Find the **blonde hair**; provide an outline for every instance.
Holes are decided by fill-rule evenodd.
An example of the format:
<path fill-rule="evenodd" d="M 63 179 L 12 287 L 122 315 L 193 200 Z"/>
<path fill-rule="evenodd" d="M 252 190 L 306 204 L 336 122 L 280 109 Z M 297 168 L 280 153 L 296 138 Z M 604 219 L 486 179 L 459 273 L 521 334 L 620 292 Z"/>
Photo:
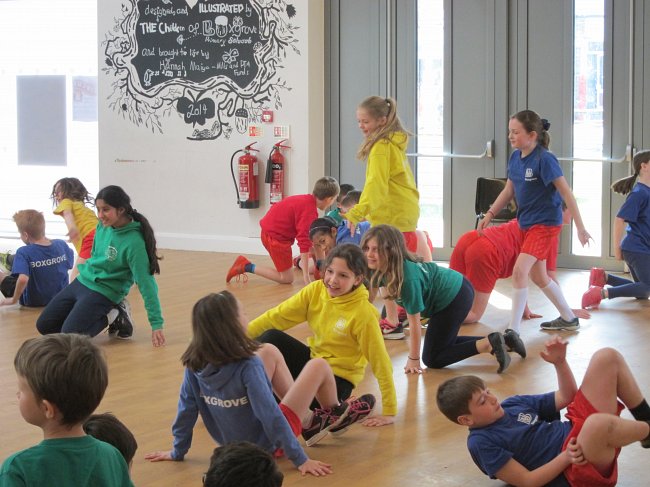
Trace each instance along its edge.
<path fill-rule="evenodd" d="M 369 116 L 375 120 L 384 117 L 386 118 L 386 124 L 367 136 L 357 152 L 357 158 L 361 160 L 367 159 L 371 149 L 376 142 L 382 139 L 389 140 L 391 136 L 397 132 L 400 132 L 406 141 L 410 133 L 403 126 L 401 121 L 397 113 L 397 102 L 392 98 L 384 98 L 377 96 L 370 96 L 362 101 L 357 107 L 366 111 Z"/>
<path fill-rule="evenodd" d="M 407 249 L 403 234 L 396 228 L 389 225 L 382 224 L 370 228 L 364 235 L 361 244 L 361 248 L 366 252 L 369 240 L 375 239 L 377 244 L 379 257 L 381 261 L 384 265 L 382 269 L 374 269 L 370 276 L 370 287 L 375 289 L 380 287 L 384 287 L 388 294 L 382 297 L 388 299 L 397 299 L 400 295 L 404 277 L 403 268 L 405 260 L 416 261 L 420 260 Z"/>
<path fill-rule="evenodd" d="M 615 192 L 624 195 L 628 194 L 634 186 L 635 182 L 639 175 L 642 164 L 650 162 L 650 150 L 644 150 L 636 153 L 633 159 L 632 165 L 634 173 L 630 176 L 617 180 L 611 185 L 611 189 Z"/>
<path fill-rule="evenodd" d="M 13 219 L 19 231 L 27 233 L 29 237 L 36 240 L 45 236 L 45 220 L 43 214 L 37 210 L 29 209 L 24 210 L 20 210 L 13 215 Z"/>

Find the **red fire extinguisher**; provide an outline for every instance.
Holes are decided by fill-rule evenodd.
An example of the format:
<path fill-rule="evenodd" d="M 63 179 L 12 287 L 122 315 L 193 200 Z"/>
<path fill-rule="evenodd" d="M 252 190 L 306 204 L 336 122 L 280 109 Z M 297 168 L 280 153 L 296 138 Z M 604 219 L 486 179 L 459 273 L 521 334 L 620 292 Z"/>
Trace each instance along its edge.
<path fill-rule="evenodd" d="M 259 208 L 259 191 L 258 184 L 259 164 L 255 155 L 251 153 L 252 151 L 259 152 L 251 147 L 257 142 L 253 142 L 245 147 L 245 149 L 239 149 L 233 153 L 230 162 L 231 172 L 237 195 L 237 202 L 240 208 L 245 209 Z M 235 177 L 233 164 L 235 156 L 242 151 L 244 154 L 238 158 L 238 178 Z"/>
<path fill-rule="evenodd" d="M 268 157 L 265 180 L 266 183 L 270 183 L 270 203 L 274 204 L 282 200 L 284 196 L 284 172 L 285 158 L 280 149 L 288 149 L 290 146 L 281 145 L 288 139 L 284 139 L 274 144 L 274 145 Z"/>

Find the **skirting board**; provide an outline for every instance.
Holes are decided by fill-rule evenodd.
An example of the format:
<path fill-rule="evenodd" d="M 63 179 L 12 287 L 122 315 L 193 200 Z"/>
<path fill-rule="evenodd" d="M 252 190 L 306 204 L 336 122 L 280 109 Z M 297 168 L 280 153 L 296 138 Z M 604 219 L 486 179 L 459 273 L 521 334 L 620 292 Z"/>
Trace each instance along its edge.
<path fill-rule="evenodd" d="M 205 251 L 229 253 L 256 255 L 267 255 L 267 251 L 263 246 L 259 237 L 252 238 L 220 235 L 201 235 L 187 234 L 165 233 L 156 233 L 157 246 L 162 249 L 197 251 Z M 299 251 L 296 245 L 294 245 L 294 255 L 298 255 Z"/>

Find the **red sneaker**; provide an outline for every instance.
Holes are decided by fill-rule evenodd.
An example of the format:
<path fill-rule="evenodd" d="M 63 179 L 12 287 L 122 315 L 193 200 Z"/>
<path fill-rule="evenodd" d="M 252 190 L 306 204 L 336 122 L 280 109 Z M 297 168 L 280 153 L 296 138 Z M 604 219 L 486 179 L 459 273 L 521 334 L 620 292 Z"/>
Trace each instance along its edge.
<path fill-rule="evenodd" d="M 600 303 L 602 299 L 602 295 L 601 293 L 603 288 L 599 286 L 591 286 L 588 291 L 583 294 L 582 299 L 582 308 L 585 309 L 589 308 L 598 309 Z"/>
<path fill-rule="evenodd" d="M 226 279 L 226 283 L 229 283 L 234 277 L 245 274 L 245 265 L 252 263 L 245 257 L 240 254 L 235 260 L 233 264 L 229 270 Z"/>
<path fill-rule="evenodd" d="M 606 282 L 606 275 L 604 269 L 595 267 L 590 270 L 589 287 L 596 286 L 601 288 L 605 286 Z"/>

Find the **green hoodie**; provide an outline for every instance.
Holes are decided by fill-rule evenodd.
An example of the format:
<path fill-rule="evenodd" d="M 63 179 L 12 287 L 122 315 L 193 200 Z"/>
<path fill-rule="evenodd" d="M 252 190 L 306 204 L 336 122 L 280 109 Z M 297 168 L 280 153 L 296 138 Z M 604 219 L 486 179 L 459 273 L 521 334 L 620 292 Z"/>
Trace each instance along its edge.
<path fill-rule="evenodd" d="M 105 227 L 100 222 L 97 226 L 91 256 L 85 263 L 79 266 L 79 282 L 88 288 L 101 294 L 116 304 L 120 303 L 128 294 L 133 284 L 137 284 L 143 298 L 149 322 L 154 331 L 163 328 L 163 320 L 156 281 L 149 271 L 149 260 L 139 222 L 133 221 L 121 228 Z"/>

